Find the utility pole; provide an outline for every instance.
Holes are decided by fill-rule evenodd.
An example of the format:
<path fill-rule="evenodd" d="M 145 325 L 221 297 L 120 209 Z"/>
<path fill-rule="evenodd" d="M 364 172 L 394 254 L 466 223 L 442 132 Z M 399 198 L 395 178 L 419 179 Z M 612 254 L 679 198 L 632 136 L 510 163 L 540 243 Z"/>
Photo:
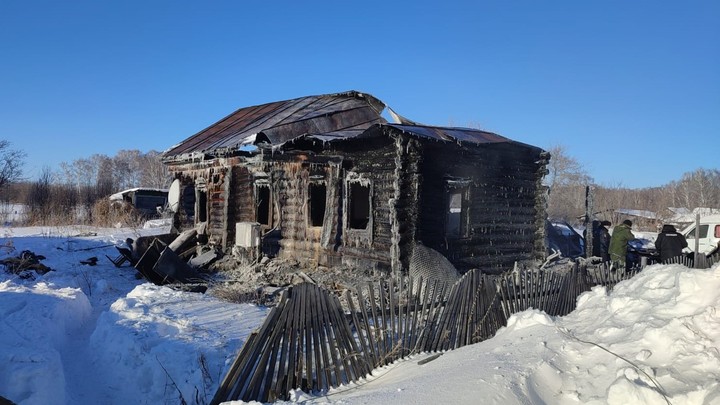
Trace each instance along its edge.
<path fill-rule="evenodd" d="M 700 237 L 700 213 L 696 214 L 695 235 L 694 258 L 694 263 L 693 267 L 696 268 L 698 267 L 700 256 L 699 249 Z"/>
<path fill-rule="evenodd" d="M 594 240 L 593 240 L 592 217 L 593 207 L 594 203 L 593 198 L 593 187 L 587 185 L 585 192 L 585 215 L 584 219 L 585 229 L 585 255 L 588 259 L 592 257 L 593 251 L 593 246 Z"/>

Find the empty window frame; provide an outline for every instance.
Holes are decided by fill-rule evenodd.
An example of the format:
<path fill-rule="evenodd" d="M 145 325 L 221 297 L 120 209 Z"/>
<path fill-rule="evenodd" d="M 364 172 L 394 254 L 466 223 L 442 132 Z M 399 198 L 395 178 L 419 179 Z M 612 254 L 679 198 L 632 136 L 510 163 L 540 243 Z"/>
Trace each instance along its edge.
<path fill-rule="evenodd" d="M 269 184 L 256 184 L 255 187 L 256 221 L 262 225 L 271 226 L 272 212 L 271 190 Z"/>
<path fill-rule="evenodd" d="M 464 238 L 469 236 L 468 199 L 468 181 L 463 181 L 454 180 L 447 182 L 447 196 L 445 212 L 445 235 L 449 238 Z"/>
<path fill-rule="evenodd" d="M 197 212 L 196 214 L 197 222 L 207 222 L 207 194 L 206 190 L 197 190 L 196 194 L 197 202 Z"/>
<path fill-rule="evenodd" d="M 194 221 L 195 215 L 196 197 L 196 193 L 195 188 L 193 183 L 184 187 L 182 192 L 181 203 L 182 208 L 187 218 Z"/>
<path fill-rule="evenodd" d="M 309 222 L 310 226 L 317 227 L 323 226 L 326 208 L 327 189 L 325 183 L 313 182 L 308 185 L 308 208 Z"/>
<path fill-rule="evenodd" d="M 370 191 L 370 185 L 355 181 L 348 182 L 348 211 L 347 216 L 349 229 L 367 229 L 370 219 L 371 198 Z"/>

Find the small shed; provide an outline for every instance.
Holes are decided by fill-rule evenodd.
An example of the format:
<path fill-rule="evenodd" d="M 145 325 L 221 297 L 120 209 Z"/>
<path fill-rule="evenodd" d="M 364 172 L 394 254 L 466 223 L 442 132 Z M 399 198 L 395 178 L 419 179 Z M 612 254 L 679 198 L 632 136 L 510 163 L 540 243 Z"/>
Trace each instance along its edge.
<path fill-rule="evenodd" d="M 127 189 L 111 195 L 109 198 L 112 201 L 122 201 L 131 205 L 140 213 L 145 216 L 150 217 L 157 216 L 161 210 L 166 207 L 168 200 L 168 189 L 163 189 L 138 187 L 136 188 Z"/>
<path fill-rule="evenodd" d="M 304 97 L 240 109 L 164 152 L 164 159 L 180 188 L 176 226 L 181 230 L 205 221 L 209 241 L 228 251 L 241 241 L 247 247 L 248 228 L 259 234 L 258 249 L 265 255 L 294 258 L 308 265 L 346 265 L 396 273 L 407 269 L 415 247 L 418 243 L 442 253 L 461 273 L 475 267 L 491 273 L 510 269 L 515 262 L 538 260 L 544 257 L 545 188 L 541 185 L 549 155 L 540 148 L 477 129 L 429 126 L 406 120 L 387 108 L 394 122 L 389 122 L 382 116 L 387 105 L 369 94 L 353 91 Z"/>

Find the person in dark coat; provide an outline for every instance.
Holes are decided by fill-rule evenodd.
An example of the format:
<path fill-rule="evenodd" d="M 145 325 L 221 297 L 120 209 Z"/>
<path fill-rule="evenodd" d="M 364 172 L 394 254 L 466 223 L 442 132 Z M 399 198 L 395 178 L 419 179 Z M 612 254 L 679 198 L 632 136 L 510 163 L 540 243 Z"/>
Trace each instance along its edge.
<path fill-rule="evenodd" d="M 611 237 L 609 232 L 609 228 L 611 225 L 611 221 L 600 221 L 593 235 L 594 238 L 593 243 L 593 256 L 602 258 L 602 262 L 610 262 L 609 248 L 610 242 Z"/>
<path fill-rule="evenodd" d="M 657 238 L 655 244 L 656 249 L 660 257 L 660 261 L 664 263 L 668 260 L 682 255 L 682 250 L 689 246 L 684 236 L 676 231 L 675 227 L 669 224 L 665 224 L 662 229 Z"/>

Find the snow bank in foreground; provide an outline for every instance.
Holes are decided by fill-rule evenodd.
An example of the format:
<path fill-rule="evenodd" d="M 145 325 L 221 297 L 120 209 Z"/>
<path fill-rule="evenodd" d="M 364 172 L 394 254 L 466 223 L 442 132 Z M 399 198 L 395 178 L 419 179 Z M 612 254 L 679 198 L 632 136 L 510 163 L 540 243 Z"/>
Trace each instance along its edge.
<path fill-rule="evenodd" d="M 128 229 L 101 229 L 75 226 L 59 228 L 7 228 L 0 240 L 0 258 L 15 257 L 24 249 L 45 256 L 43 263 L 54 270 L 43 275 L 33 274 L 34 279 L 23 279 L 0 270 L 0 395 L 20 405 L 75 404 L 172 404 L 181 402 L 180 397 L 188 403 L 208 403 L 226 369 L 251 331 L 263 322 L 267 309 L 251 305 L 228 303 L 203 294 L 176 291 L 166 287 L 159 287 L 136 278 L 134 269 L 128 266 L 117 268 L 105 256 L 116 257 L 118 253 L 114 246 L 131 237 L 162 233 L 162 228 L 146 230 Z M 99 258 L 95 267 L 81 264 L 91 256 Z"/>
<path fill-rule="evenodd" d="M 710 270 L 698 270 L 675 266 L 650 266 L 633 279 L 621 283 L 608 295 L 602 287 L 580 296 L 576 311 L 558 321 L 558 327 L 564 332 L 580 340 L 566 339 L 562 346 L 556 348 L 558 359 L 553 366 L 565 375 L 561 389 L 576 394 L 582 402 L 599 401 L 613 404 L 642 403 L 665 403 L 662 392 L 666 393 L 673 404 L 694 403 L 720 403 L 720 265 Z M 581 341 L 594 342 L 613 353 L 609 353 L 596 346 Z"/>
<path fill-rule="evenodd" d="M 88 297 L 78 288 L 57 288 L 44 282 L 25 287 L 6 280 L 0 284 L 0 366 L 0 395 L 20 404 L 72 404 L 77 403 L 134 404 L 180 403 L 182 398 L 190 403 L 196 400 L 208 402 L 212 396 L 227 367 L 248 335 L 264 318 L 266 310 L 253 305 L 225 303 L 204 294 L 182 292 L 149 284 L 138 285 L 126 296 L 118 299 L 92 323 L 88 324 L 92 310 Z M 74 385 L 70 379 L 79 380 Z"/>
<path fill-rule="evenodd" d="M 180 402 L 181 397 L 190 402 L 195 398 L 211 399 L 225 369 L 226 357 L 234 358 L 242 343 L 238 337 L 246 337 L 264 316 L 264 310 L 252 305 L 240 305 L 224 303 L 207 295 L 175 291 L 164 287 L 144 284 L 137 287 L 126 296 L 113 303 L 109 311 L 102 314 L 90 339 L 90 349 L 93 354 L 93 363 L 109 365 L 98 369 L 107 388 L 116 398 L 130 398 L 150 404 L 160 403 L 174 397 Z"/>
<path fill-rule="evenodd" d="M 61 352 L 67 341 L 89 316 L 91 312 L 91 306 L 86 296 L 78 288 L 57 288 L 51 284 L 41 283 L 29 286 L 17 285 L 10 281 L 0 282 L 0 322 L 2 323 L 0 337 L 0 387 L 4 388 L 1 394 L 19 402 L 45 404 L 65 402 L 65 376 Z"/>

